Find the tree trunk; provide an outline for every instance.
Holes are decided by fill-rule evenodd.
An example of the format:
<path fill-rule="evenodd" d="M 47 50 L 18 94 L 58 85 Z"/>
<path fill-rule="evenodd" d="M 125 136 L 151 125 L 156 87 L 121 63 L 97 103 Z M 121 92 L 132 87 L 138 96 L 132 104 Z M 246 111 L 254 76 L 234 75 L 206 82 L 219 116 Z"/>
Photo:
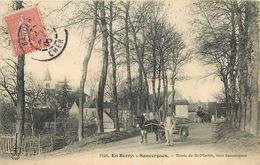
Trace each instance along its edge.
<path fill-rule="evenodd" d="M 147 73 L 143 72 L 144 66 L 143 67 L 145 52 L 145 48 L 146 40 L 144 39 L 142 44 L 142 48 L 140 52 L 140 67 L 139 65 L 140 69 L 140 74 L 141 80 L 140 78 L 141 83 L 140 81 L 141 88 L 139 92 L 140 92 L 140 102 L 141 112 L 143 112 L 143 110 L 146 105 L 145 98 L 142 97 L 147 97 L 143 95 L 144 89 L 143 77 L 146 78 L 146 80 L 144 81 L 148 81 L 147 80 L 147 75 L 142 75 Z M 145 87 L 148 91 L 149 89 L 148 82 L 146 82 L 144 83 L 148 83 L 144 85 L 146 86 Z M 149 90 L 148 92 L 148 100 L 149 98 Z M 144 33 L 143 34 L 143 38 L 145 38 Z"/>
<path fill-rule="evenodd" d="M 94 11 L 94 15 L 92 29 L 91 39 L 90 39 L 88 48 L 87 53 L 84 59 L 83 64 L 83 68 L 82 75 L 80 83 L 79 94 L 79 107 L 78 130 L 78 138 L 80 142 L 83 138 L 83 132 L 84 128 L 83 119 L 83 114 L 84 96 L 84 89 L 87 76 L 88 64 L 91 57 L 92 52 L 94 45 L 96 37 L 97 25 L 97 8 L 98 2 L 96 1 L 94 1 L 94 6 L 95 10 Z"/>
<path fill-rule="evenodd" d="M 155 113 L 157 110 L 156 96 L 155 83 L 155 74 L 153 74 L 152 81 L 152 85 L 153 99 L 153 112 Z"/>
<path fill-rule="evenodd" d="M 54 135 L 58 134 L 57 133 L 57 109 L 55 106 L 54 113 Z"/>
<path fill-rule="evenodd" d="M 246 25 L 248 17 L 246 13 L 245 20 L 245 26 L 243 26 L 242 19 L 242 15 L 241 17 L 242 12 L 237 3 L 236 10 L 238 18 L 237 21 L 238 19 L 239 38 L 238 64 L 239 76 L 240 103 L 241 115 L 242 115 L 241 120 L 241 130 L 246 130 L 247 124 L 246 113 L 247 115 L 247 90 L 246 92 L 247 86 L 247 60 L 248 62 L 246 49 L 247 37 L 247 25 Z"/>
<path fill-rule="evenodd" d="M 35 135 L 34 126 L 34 117 L 33 113 L 34 109 L 32 108 L 30 108 L 31 124 L 31 135 L 34 136 Z"/>
<path fill-rule="evenodd" d="M 143 60 L 142 61 L 144 53 L 145 52 L 141 53 L 141 52 L 139 48 L 140 48 L 137 42 L 137 34 L 135 30 L 135 28 L 132 23 L 131 26 L 133 34 L 134 40 L 135 51 L 137 56 L 138 62 L 138 87 L 139 91 L 138 89 L 137 107 L 136 115 L 138 115 L 138 117 L 141 113 L 141 108 L 142 110 L 141 106 L 142 98 L 143 82 L 143 77 L 142 72 L 143 74 L 142 70 Z M 144 47 L 144 42 L 143 45 Z"/>
<path fill-rule="evenodd" d="M 155 39 L 153 39 L 153 43 L 152 54 L 153 58 L 152 56 L 153 60 L 152 58 L 153 62 L 153 67 L 152 80 L 152 84 L 153 100 L 153 112 L 156 112 L 157 110 L 156 95 L 155 83 L 156 77 L 156 55 L 155 44 L 156 46 L 155 41 Z"/>
<path fill-rule="evenodd" d="M 162 73 L 163 85 L 163 114 L 162 118 L 163 120 L 166 116 L 166 112 L 168 111 L 168 97 L 167 99 L 168 89 L 167 75 L 166 72 L 164 64 L 163 67 Z"/>
<path fill-rule="evenodd" d="M 116 64 L 116 60 L 114 52 L 113 35 L 113 3 L 114 2 L 110 1 L 110 15 L 109 31 L 110 49 L 110 54 L 112 62 L 112 81 L 113 105 L 114 114 L 115 127 L 116 131 L 120 131 L 119 121 L 118 110 L 117 90 L 117 83 L 116 68 L 117 68 Z"/>
<path fill-rule="evenodd" d="M 229 88 L 228 80 L 226 74 L 222 73 L 221 74 L 221 81 L 223 82 L 224 88 L 225 99 L 226 113 L 227 121 L 231 123 L 231 116 L 230 103 Z"/>
<path fill-rule="evenodd" d="M 108 40 L 107 42 L 108 35 L 105 11 L 105 4 L 104 0 L 99 2 L 100 6 L 100 27 L 102 34 L 102 46 L 103 60 L 103 64 L 100 78 L 98 90 L 97 103 L 98 121 L 98 133 L 104 132 L 103 117 L 103 111 L 104 95 L 104 91 L 106 82 L 108 65 Z"/>
<path fill-rule="evenodd" d="M 162 121 L 161 114 L 160 114 L 161 96 L 160 91 L 161 93 L 161 62 L 162 64 L 161 60 L 163 59 L 160 59 L 159 67 L 158 74 L 158 80 L 157 95 L 157 100 L 156 101 L 158 109 L 159 121 Z"/>
<path fill-rule="evenodd" d="M 17 102 L 16 113 L 17 111 L 16 124 L 17 142 L 17 152 L 19 153 L 21 152 L 22 142 L 22 138 L 24 135 L 24 130 L 25 112 L 25 102 L 24 83 L 24 65 L 25 57 L 26 56 L 22 55 L 18 57 L 17 76 Z M 17 1 L 16 3 L 18 3 Z"/>
<path fill-rule="evenodd" d="M 248 1 L 247 3 L 248 3 L 247 7 L 249 8 L 248 11 L 249 19 L 248 24 L 249 22 L 249 29 L 248 29 L 250 41 L 252 42 L 252 47 L 253 51 L 252 55 L 254 60 L 252 60 L 252 68 L 251 87 L 251 115 L 250 132 L 256 136 L 260 137 L 259 130 L 259 125 L 260 121 L 259 116 L 260 110 L 258 104 L 259 106 L 259 85 L 258 87 L 259 79 L 260 56 L 259 51 L 259 29 L 257 23 L 258 14 L 257 9 L 258 11 L 256 4 L 253 2 Z"/>
<path fill-rule="evenodd" d="M 149 104 L 149 86 L 148 81 L 147 74 L 143 65 L 143 62 L 141 66 L 142 66 L 142 71 L 144 76 L 145 90 L 145 99 L 144 103 L 145 101 L 146 114 L 150 113 L 149 112 L 149 107 L 150 109 Z"/>
<path fill-rule="evenodd" d="M 142 63 L 143 63 L 140 51 L 139 52 L 139 47 L 137 43 L 137 37 L 135 31 L 134 33 L 134 40 L 136 52 L 138 60 L 138 93 L 137 104 L 137 108 L 136 115 L 141 115 L 141 111 L 142 96 L 143 84 Z M 133 26 L 132 24 L 132 27 L 133 31 L 135 30 Z"/>
<path fill-rule="evenodd" d="M 130 2 L 128 1 L 127 0 L 125 10 L 126 8 L 124 21 L 125 25 L 125 48 L 126 54 L 127 72 L 127 82 L 128 92 L 127 97 L 128 107 L 128 111 L 130 111 L 131 117 L 131 124 L 133 124 L 133 117 L 134 119 L 132 104 L 132 90 L 131 73 L 131 69 L 130 56 L 129 39 L 129 14 Z"/>
<path fill-rule="evenodd" d="M 138 93 L 137 108 L 137 113 L 136 113 L 138 116 L 141 115 L 142 111 L 142 101 L 143 85 L 143 77 L 142 72 L 143 74 L 141 65 L 141 60 L 139 60 L 138 65 L 138 75 L 139 73 L 138 80 L 138 86 L 139 90 Z"/>
<path fill-rule="evenodd" d="M 234 10 L 232 10 L 231 17 L 231 25 L 232 29 L 230 41 L 231 54 L 229 60 L 230 79 L 230 103 L 231 117 L 231 122 L 233 126 L 233 127 L 237 127 L 237 117 L 236 100 L 236 76 L 235 71 L 236 59 L 237 49 L 235 29 L 235 15 Z"/>
<path fill-rule="evenodd" d="M 175 108 L 175 102 L 174 104 L 175 96 L 175 79 L 173 75 L 172 78 L 172 83 L 171 81 L 172 85 L 171 83 L 172 87 L 172 91 L 171 104 L 171 111 L 175 113 L 176 115 Z"/>
<path fill-rule="evenodd" d="M 25 100 L 24 81 L 24 69 L 25 59 L 25 55 L 23 54 L 18 57 L 17 74 L 17 103 L 16 110 L 17 114 L 16 121 L 16 130 L 17 138 L 16 145 L 17 153 L 21 153 L 22 143 L 23 138 L 24 134 L 24 130 L 25 112 Z M 18 10 L 24 7 L 22 6 L 23 1 L 15 1 L 15 9 Z"/>

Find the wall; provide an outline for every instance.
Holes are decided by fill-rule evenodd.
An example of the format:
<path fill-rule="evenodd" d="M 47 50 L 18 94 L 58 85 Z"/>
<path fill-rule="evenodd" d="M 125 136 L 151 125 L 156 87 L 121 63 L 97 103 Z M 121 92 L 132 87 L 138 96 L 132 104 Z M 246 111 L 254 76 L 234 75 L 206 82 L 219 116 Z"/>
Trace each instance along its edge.
<path fill-rule="evenodd" d="M 176 109 L 175 113 L 176 111 L 176 117 L 184 118 L 188 118 L 188 105 L 177 105 L 176 106 L 175 105 Z"/>

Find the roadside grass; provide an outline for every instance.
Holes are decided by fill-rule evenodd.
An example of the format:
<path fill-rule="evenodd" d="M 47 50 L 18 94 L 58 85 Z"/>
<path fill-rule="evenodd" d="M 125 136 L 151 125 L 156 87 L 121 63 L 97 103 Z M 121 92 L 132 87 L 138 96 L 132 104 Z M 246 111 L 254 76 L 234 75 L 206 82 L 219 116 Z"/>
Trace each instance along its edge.
<path fill-rule="evenodd" d="M 114 132 L 108 132 L 96 134 L 94 134 L 90 136 L 86 136 L 83 140 L 79 142 L 77 141 L 70 144 L 61 149 L 50 152 L 38 154 L 36 155 L 34 154 L 30 155 L 22 154 L 21 157 L 27 158 L 31 157 L 31 158 L 44 157 L 61 155 L 65 155 L 73 152 L 77 152 L 89 150 L 102 146 L 102 145 L 99 144 L 104 144 L 122 140 L 125 139 L 137 136 L 140 133 L 138 129 L 127 129 L 129 130 L 125 130 L 118 132 L 112 131 Z M 5 154 L 1 152 L 0 153 L 0 159 L 10 159 L 10 154 Z M 27 141 L 34 140 L 36 140 L 29 137 L 27 137 Z M 45 136 L 44 136 L 40 139 L 45 140 L 46 140 Z"/>
<path fill-rule="evenodd" d="M 232 128 L 232 127 L 229 123 L 225 122 L 221 123 L 220 122 L 217 126 L 216 133 L 216 143 L 230 149 L 234 151 L 241 152 L 241 151 L 246 152 L 250 152 L 259 153 L 260 155 L 260 139 L 253 135 L 244 131 L 240 131 L 240 130 L 236 128 Z"/>
<path fill-rule="evenodd" d="M 104 144 L 129 138 L 139 135 L 139 130 L 137 129 L 128 129 L 130 130 L 126 130 L 118 132 L 112 131 L 114 132 L 109 132 L 91 135 L 91 136 L 85 138 L 84 137 L 82 141 L 78 142 L 74 142 L 74 143 L 63 148 L 62 149 L 51 152 L 44 154 L 40 155 L 43 156 L 52 156 L 63 155 L 68 154 L 72 152 L 78 152 L 82 151 L 91 150 L 98 147 L 99 144 Z"/>

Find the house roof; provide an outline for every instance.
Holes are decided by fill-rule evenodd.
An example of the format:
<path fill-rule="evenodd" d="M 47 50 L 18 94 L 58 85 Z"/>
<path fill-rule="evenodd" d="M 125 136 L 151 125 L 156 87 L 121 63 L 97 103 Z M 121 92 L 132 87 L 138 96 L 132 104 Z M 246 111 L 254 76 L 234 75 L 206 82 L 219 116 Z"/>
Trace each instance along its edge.
<path fill-rule="evenodd" d="M 76 102 L 75 101 L 69 111 L 71 114 L 76 114 L 80 111 L 79 110 L 78 106 Z"/>
<path fill-rule="evenodd" d="M 176 105 L 189 105 L 189 102 L 185 99 L 181 100 L 175 100 L 174 103 Z"/>
<path fill-rule="evenodd" d="M 90 99 L 90 100 L 84 103 L 83 107 L 86 108 L 96 108 L 96 99 Z M 104 102 L 103 104 L 103 108 L 106 109 L 110 109 L 112 104 L 109 102 Z"/>
<path fill-rule="evenodd" d="M 87 111 L 89 111 L 91 108 L 93 112 L 93 108 L 95 112 L 94 115 L 95 118 L 97 115 L 96 111 L 96 107 L 92 107 L 93 103 L 95 103 L 95 101 L 95 100 L 90 103 L 92 104 L 88 104 L 91 106 L 85 107 L 84 106 L 84 110 L 87 116 L 88 115 L 89 115 Z M 79 113 L 79 109 L 77 104 L 75 101 L 69 111 L 71 115 L 72 114 L 77 114 Z M 104 106 L 104 109 L 103 114 L 107 116 L 111 119 L 113 120 L 113 119 L 112 115 L 105 110 L 107 108 Z M 104 103 L 104 105 L 112 105 L 110 104 L 112 103 L 106 104 Z M 84 105 L 88 106 L 85 104 L 84 104 Z M 93 104 L 95 105 L 97 104 Z M 105 121 L 105 118 L 104 119 Z"/>
<path fill-rule="evenodd" d="M 176 90 L 175 91 L 175 94 L 174 99 L 175 105 L 189 105 L 189 102 L 180 94 L 181 93 Z M 171 99 L 172 91 L 168 91 L 166 95 L 167 100 L 168 99 Z M 159 107 L 161 108 L 163 104 L 162 100 L 164 99 L 160 99 Z M 163 92 L 161 92 L 160 95 L 160 97 L 163 97 Z M 152 99 L 151 100 L 152 102 Z M 170 102 L 169 103 L 170 105 Z"/>
<path fill-rule="evenodd" d="M 102 112 L 108 116 L 108 117 L 114 121 L 112 115 L 107 112 L 108 111 L 104 111 Z"/>
<path fill-rule="evenodd" d="M 95 108 L 96 106 L 96 99 L 91 99 L 91 98 L 86 102 L 84 103 L 83 107 L 86 108 Z"/>

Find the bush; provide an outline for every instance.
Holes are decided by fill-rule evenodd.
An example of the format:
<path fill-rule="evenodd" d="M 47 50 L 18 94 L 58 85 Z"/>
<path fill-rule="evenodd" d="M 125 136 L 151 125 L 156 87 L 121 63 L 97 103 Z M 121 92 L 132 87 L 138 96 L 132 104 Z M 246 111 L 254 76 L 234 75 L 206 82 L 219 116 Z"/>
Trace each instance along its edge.
<path fill-rule="evenodd" d="M 2 126 L 1 131 L 4 133 L 13 133 L 14 129 L 13 128 L 13 123 L 17 122 L 16 121 L 16 107 L 11 103 L 2 103 L 0 106 L 0 120 L 1 124 L 0 125 Z"/>

